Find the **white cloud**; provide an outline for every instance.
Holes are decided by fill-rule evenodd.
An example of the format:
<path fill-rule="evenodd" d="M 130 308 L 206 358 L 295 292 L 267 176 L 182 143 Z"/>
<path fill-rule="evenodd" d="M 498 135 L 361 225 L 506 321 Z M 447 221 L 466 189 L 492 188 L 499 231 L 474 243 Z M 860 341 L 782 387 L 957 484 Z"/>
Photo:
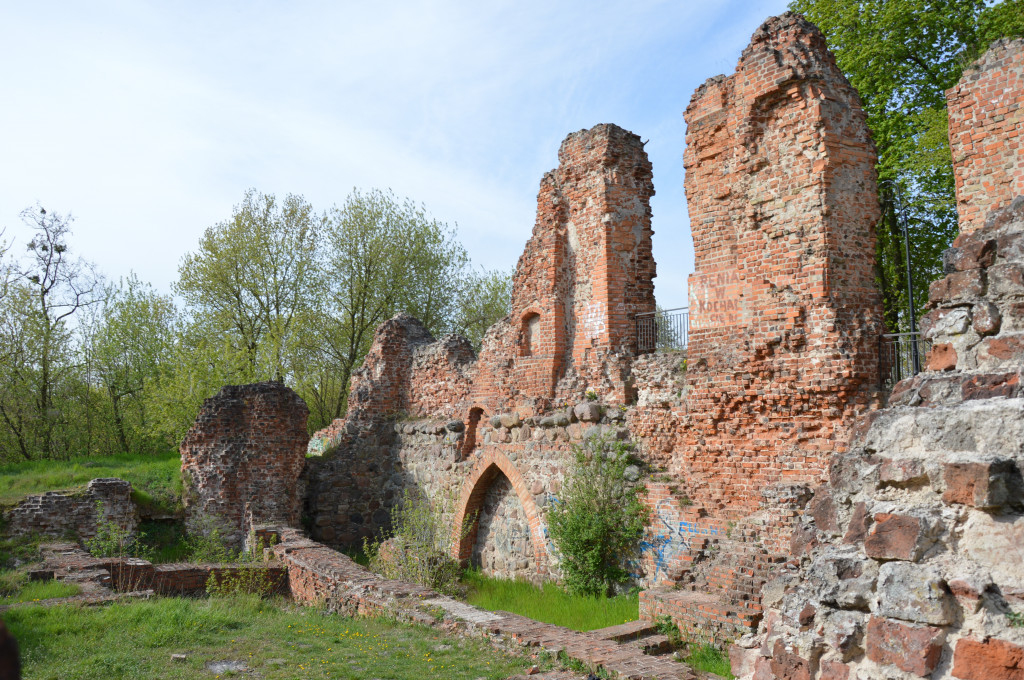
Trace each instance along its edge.
<path fill-rule="evenodd" d="M 514 2 L 293 3 L 111 2 L 101 3 L 20 3 L 0 13 L 0 224 L 18 229 L 17 212 L 36 201 L 77 216 L 74 246 L 113 278 L 133 269 L 167 291 L 181 256 L 195 246 L 204 228 L 226 217 L 249 186 L 271 193 L 301 193 L 320 209 L 342 201 L 352 187 L 386 187 L 424 203 L 436 218 L 457 223 L 474 260 L 492 268 L 513 266 L 532 227 L 535 196 L 541 174 L 555 166 L 558 145 L 567 133 L 602 122 L 616 122 L 644 137 L 655 168 L 654 218 L 659 300 L 667 304 L 685 303 L 685 276 L 693 264 L 682 189 L 683 111 L 694 88 L 707 77 L 730 70 L 759 21 L 785 9 L 782 1 L 576 3 Z"/>

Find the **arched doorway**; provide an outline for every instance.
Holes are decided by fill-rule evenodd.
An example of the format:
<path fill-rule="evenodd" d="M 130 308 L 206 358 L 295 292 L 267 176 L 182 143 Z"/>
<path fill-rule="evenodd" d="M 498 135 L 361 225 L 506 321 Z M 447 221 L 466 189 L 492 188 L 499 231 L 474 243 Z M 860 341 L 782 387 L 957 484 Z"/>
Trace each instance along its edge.
<path fill-rule="evenodd" d="M 479 558 L 486 558 L 488 554 L 501 557 L 507 567 L 507 559 L 515 559 L 514 569 L 519 572 L 521 561 L 525 558 L 534 573 L 545 573 L 546 554 L 537 507 L 522 477 L 505 455 L 495 450 L 489 450 L 482 456 L 464 483 L 455 520 L 455 537 L 453 555 L 456 559 L 470 561 L 476 552 Z M 512 516 L 512 511 L 519 512 L 520 519 L 519 528 L 507 523 L 501 527 L 502 522 Z M 516 551 L 523 546 L 523 531 L 527 533 L 532 555 Z M 500 555 L 501 545 L 506 545 L 510 551 Z M 483 539 L 477 551 L 478 537 Z"/>

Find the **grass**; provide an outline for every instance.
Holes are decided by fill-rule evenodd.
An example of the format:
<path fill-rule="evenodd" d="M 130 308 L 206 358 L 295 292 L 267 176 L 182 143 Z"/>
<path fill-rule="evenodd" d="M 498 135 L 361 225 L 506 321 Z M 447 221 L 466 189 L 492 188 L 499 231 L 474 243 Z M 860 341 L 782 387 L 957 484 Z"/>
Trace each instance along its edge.
<path fill-rule="evenodd" d="M 483 609 L 508 611 L 541 621 L 580 631 L 587 631 L 620 624 L 638 619 L 638 595 L 624 595 L 611 598 L 574 596 L 552 583 L 545 583 L 540 589 L 527 581 L 494 579 L 474 570 L 465 572 L 462 582 L 467 588 L 467 602 Z"/>
<path fill-rule="evenodd" d="M 0 605 L 7 605 L 17 603 L 38 601 L 53 598 L 69 597 L 79 594 L 80 588 L 75 584 L 56 581 L 28 581 L 14 592 L 0 597 Z M 0 574 L 1 577 L 7 574 Z"/>
<path fill-rule="evenodd" d="M 117 477 L 132 482 L 136 501 L 158 510 L 171 511 L 179 505 L 182 491 L 179 453 L 173 452 L 155 455 L 123 454 L 119 455 L 78 457 L 65 460 L 50 460 L 30 461 L 0 465 L 0 505 L 12 505 L 28 495 L 54 490 L 71 490 L 82 487 L 93 479 L 101 477 Z"/>
<path fill-rule="evenodd" d="M 696 670 L 713 673 L 728 679 L 734 678 L 731 672 L 731 667 L 728 655 L 710 643 L 704 642 L 692 644 L 688 647 L 688 655 L 683 661 Z"/>
<path fill-rule="evenodd" d="M 55 606 L 15 608 L 5 613 L 6 624 L 21 647 L 24 677 L 38 680 L 172 679 L 229 677 L 233 672 L 217 674 L 205 669 L 208 662 L 239 661 L 248 667 L 237 675 L 275 680 L 344 678 L 358 680 L 374 678 L 415 679 L 442 677 L 451 680 L 483 678 L 498 680 L 522 671 L 531 662 L 499 652 L 482 641 L 445 638 L 432 629 L 400 625 L 378 619 L 352 619 L 252 597 L 206 599 L 164 598 L 98 607 Z M 171 660 L 171 654 L 186 654 L 184 661 Z"/>
<path fill-rule="evenodd" d="M 187 562 L 191 559 L 192 546 L 188 543 L 184 523 L 180 521 L 172 522 L 162 522 L 150 521 L 140 523 L 138 528 L 139 538 L 145 559 L 157 564 Z"/>

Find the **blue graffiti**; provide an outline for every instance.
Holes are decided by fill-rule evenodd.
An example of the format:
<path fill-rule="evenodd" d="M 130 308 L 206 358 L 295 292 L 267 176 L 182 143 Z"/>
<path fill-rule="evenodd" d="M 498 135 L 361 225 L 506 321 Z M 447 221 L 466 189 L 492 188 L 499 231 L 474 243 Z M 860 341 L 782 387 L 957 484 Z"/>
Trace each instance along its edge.
<path fill-rule="evenodd" d="M 651 527 L 648 534 L 649 538 L 641 543 L 641 555 L 652 554 L 655 571 L 654 580 L 667 576 L 670 564 L 680 555 L 690 550 L 692 539 L 696 536 L 712 536 L 721 533 L 718 529 L 701 526 L 696 523 L 678 520 L 677 502 L 673 499 L 663 499 L 657 503 Z M 636 578 L 641 578 L 642 574 L 632 574 Z"/>

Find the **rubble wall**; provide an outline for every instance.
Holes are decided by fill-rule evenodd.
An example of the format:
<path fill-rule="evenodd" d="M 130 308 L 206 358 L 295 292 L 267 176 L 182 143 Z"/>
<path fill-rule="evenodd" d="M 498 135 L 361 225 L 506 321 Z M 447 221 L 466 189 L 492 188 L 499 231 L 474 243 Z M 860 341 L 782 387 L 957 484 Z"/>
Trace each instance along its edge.
<path fill-rule="evenodd" d="M 1004 170 L 1022 166 L 1018 127 L 985 126 L 986 115 L 977 110 L 979 126 L 973 148 L 991 153 L 976 155 L 956 151 L 964 103 L 973 101 L 988 109 L 1004 101 L 1021 101 L 1020 56 L 1024 41 L 997 43 L 949 94 L 953 146 L 963 230 L 944 257 L 946 275 L 929 287 L 929 313 L 921 321 L 921 333 L 932 342 L 924 372 L 895 386 L 887 407 L 857 421 L 849 450 L 832 457 L 828 482 L 817 489 L 792 539 L 793 562 L 763 590 L 764 619 L 757 634 L 745 637 L 731 650 L 732 670 L 738 677 L 768 680 L 794 677 L 871 680 L 924 677 L 975 680 L 1024 677 L 1024 571 L 1021 566 L 1024 531 L 1024 400 L 1020 387 L 1024 364 L 1024 195 L 1007 202 Z M 990 205 L 1003 205 L 979 225 L 977 215 Z M 1014 92 L 994 83 L 1016 83 Z"/>
<path fill-rule="evenodd" d="M 91 539 L 96 535 L 98 522 L 109 522 L 130 533 L 134 533 L 139 521 L 138 511 L 131 497 L 132 488 L 129 482 L 115 478 L 98 478 L 89 482 L 85 489 L 78 492 L 49 491 L 43 494 L 30 496 L 3 514 L 7 532 L 12 535 L 33 534 L 43 534 L 51 536 L 61 536 L 72 534 L 84 540 Z M 97 516 L 97 509 L 101 509 L 101 515 Z"/>
<path fill-rule="evenodd" d="M 186 523 L 192 531 L 209 530 L 208 522 L 217 524 L 227 542 L 234 547 L 242 545 L 253 524 L 278 523 L 297 526 L 300 519 L 300 497 L 297 482 L 304 465 L 308 441 L 307 425 L 308 409 L 300 397 L 281 383 L 271 381 L 255 384 L 223 387 L 215 396 L 205 400 L 195 422 L 182 441 L 181 451 Z"/>
<path fill-rule="evenodd" d="M 995 43 L 981 58 L 965 71 L 957 85 L 947 91 L 950 147 L 953 156 L 960 229 L 962 233 L 970 232 L 982 226 L 987 215 L 995 209 L 1006 206 L 1016 196 L 1024 195 L 1024 168 L 1020 161 L 1024 142 L 1024 40 L 1003 39 Z"/>

